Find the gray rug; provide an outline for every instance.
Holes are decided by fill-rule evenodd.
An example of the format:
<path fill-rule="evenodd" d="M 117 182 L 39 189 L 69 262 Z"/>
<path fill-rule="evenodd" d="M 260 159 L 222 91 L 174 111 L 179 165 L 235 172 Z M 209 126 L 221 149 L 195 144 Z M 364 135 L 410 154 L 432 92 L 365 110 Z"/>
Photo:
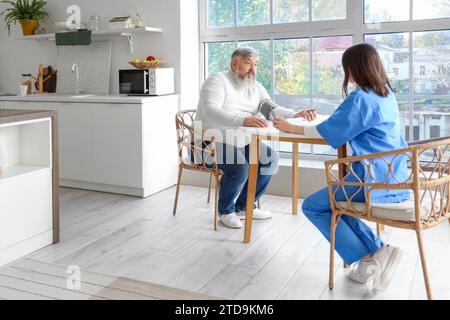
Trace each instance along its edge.
<path fill-rule="evenodd" d="M 127 278 L 91 272 L 79 269 L 75 266 L 64 266 L 31 259 L 22 259 L 0 268 L 0 299 L 13 300 L 94 300 L 214 300 L 219 298 L 165 286 Z"/>

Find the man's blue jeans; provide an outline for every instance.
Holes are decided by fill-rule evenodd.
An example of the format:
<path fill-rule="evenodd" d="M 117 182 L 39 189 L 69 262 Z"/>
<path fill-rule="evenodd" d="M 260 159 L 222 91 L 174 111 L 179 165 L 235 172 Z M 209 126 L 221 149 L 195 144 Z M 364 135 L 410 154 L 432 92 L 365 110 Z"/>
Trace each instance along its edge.
<path fill-rule="evenodd" d="M 219 203 L 218 210 L 219 214 L 229 214 L 241 211 L 245 211 L 247 198 L 247 183 L 249 172 L 249 145 L 242 148 L 237 148 L 229 144 L 216 143 L 217 151 L 217 158 L 219 163 L 219 167 L 224 173 L 220 186 L 219 197 Z M 258 175 L 256 189 L 256 200 L 258 200 L 264 193 L 268 185 L 273 174 L 277 173 L 278 167 L 278 155 L 267 145 L 261 142 L 260 147 L 260 157 Z"/>

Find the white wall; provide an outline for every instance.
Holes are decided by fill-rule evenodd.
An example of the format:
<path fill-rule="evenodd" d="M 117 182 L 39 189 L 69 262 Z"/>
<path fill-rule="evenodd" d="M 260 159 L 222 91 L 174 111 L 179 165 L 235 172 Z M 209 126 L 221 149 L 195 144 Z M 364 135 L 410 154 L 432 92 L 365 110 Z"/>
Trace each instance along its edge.
<path fill-rule="evenodd" d="M 181 109 L 192 109 L 196 108 L 199 96 L 199 87 L 198 85 L 200 80 L 199 67 L 199 29 L 198 18 L 193 21 L 192 17 L 198 17 L 198 0 L 182 0 L 180 3 L 180 16 L 181 38 L 181 69 L 180 89 L 181 99 L 180 103 Z"/>
<path fill-rule="evenodd" d="M 110 36 L 113 42 L 110 93 L 118 94 L 118 70 L 122 68 L 129 68 L 127 61 L 135 57 L 144 58 L 151 54 L 159 57 L 168 62 L 166 66 L 175 68 L 176 75 L 175 84 L 177 93 L 182 92 L 186 98 L 186 105 L 191 105 L 196 98 L 196 92 L 198 92 L 198 45 L 194 44 L 198 42 L 198 13 L 195 0 L 126 0 L 48 0 L 49 17 L 44 24 L 47 32 L 53 32 L 52 24 L 56 21 L 63 21 L 67 18 L 66 10 L 67 6 L 73 4 L 80 5 L 82 12 L 82 21 L 88 23 L 90 15 L 100 15 L 103 28 L 107 28 L 109 19 L 114 16 L 125 15 L 129 14 L 133 16 L 139 11 L 145 26 L 159 27 L 163 29 L 163 34 L 137 34 L 135 38 L 135 53 L 131 57 L 126 38 L 115 36 Z M 21 36 L 21 29 L 19 24 L 12 27 L 11 36 L 8 35 L 3 19 L 0 17 L 0 92 L 7 92 L 18 93 L 21 73 L 30 73 L 37 74 L 38 64 L 56 66 L 56 47 L 54 42 L 48 41 L 30 41 L 14 40 L 16 36 Z M 183 62 L 182 57 L 188 58 L 195 61 L 191 64 Z M 184 79 L 179 78 L 183 67 Z M 6 5 L 0 4 L 0 11 L 4 9 Z M 186 14 L 181 15 L 180 5 Z M 191 2 L 190 7 L 187 2 Z M 184 81 L 183 86 L 180 81 Z"/>

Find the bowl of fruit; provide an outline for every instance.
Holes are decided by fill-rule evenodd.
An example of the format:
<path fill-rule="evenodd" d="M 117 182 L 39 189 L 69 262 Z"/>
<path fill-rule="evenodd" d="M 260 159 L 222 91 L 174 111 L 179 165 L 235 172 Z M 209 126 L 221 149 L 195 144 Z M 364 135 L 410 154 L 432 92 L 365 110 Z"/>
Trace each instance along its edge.
<path fill-rule="evenodd" d="M 134 61 L 129 61 L 129 64 L 139 69 L 143 69 L 156 68 L 160 66 L 164 62 L 158 59 L 153 56 L 149 56 L 145 59 L 141 59 L 143 60 L 137 59 L 132 60 Z"/>

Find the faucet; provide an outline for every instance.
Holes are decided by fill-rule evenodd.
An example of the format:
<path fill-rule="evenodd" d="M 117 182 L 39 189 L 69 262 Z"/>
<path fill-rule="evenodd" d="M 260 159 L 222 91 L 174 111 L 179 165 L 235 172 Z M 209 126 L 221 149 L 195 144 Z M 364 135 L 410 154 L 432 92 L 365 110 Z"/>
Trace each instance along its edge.
<path fill-rule="evenodd" d="M 80 94 L 80 88 L 79 71 L 78 64 L 74 63 L 71 70 L 73 74 L 75 72 L 76 79 L 75 88 L 75 93 L 76 95 Z"/>

